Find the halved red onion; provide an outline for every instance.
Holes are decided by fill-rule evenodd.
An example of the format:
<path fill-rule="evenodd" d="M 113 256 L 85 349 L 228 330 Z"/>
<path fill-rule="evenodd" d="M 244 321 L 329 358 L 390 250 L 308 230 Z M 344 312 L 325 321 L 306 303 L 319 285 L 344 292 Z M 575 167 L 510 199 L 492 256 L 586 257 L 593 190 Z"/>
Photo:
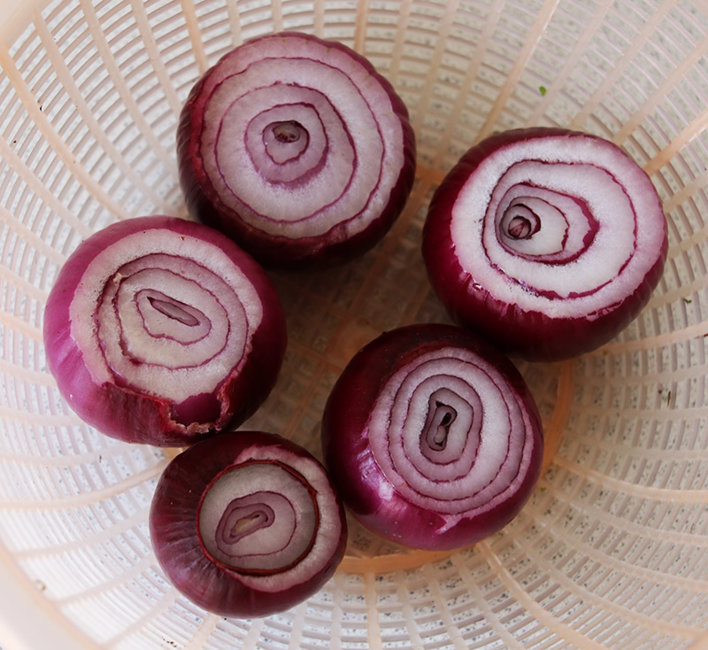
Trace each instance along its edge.
<path fill-rule="evenodd" d="M 562 129 L 538 127 L 505 132 L 492 136 L 470 149 L 443 181 L 433 197 L 424 230 L 423 253 L 432 286 L 453 317 L 485 335 L 506 351 L 532 359 L 550 360 L 573 356 L 593 349 L 611 339 L 639 313 L 659 281 L 667 253 L 667 227 L 660 200 L 648 176 L 627 154 L 610 142 L 594 136 Z"/>
<path fill-rule="evenodd" d="M 44 338 L 48 363 L 63 396 L 78 415 L 105 434 L 127 441 L 164 445 L 184 445 L 246 419 L 266 397 L 276 381 L 286 346 L 285 318 L 275 288 L 261 267 L 229 238 L 205 225 L 167 216 L 155 216 L 119 221 L 89 237 L 75 250 L 61 270 L 47 302 L 44 317 Z"/>
<path fill-rule="evenodd" d="M 199 606 L 223 616 L 251 617 L 264 616 L 292 607 L 316 592 L 334 573 L 344 554 L 347 532 L 343 507 L 322 465 L 303 448 L 277 435 L 253 431 L 227 432 L 193 445 L 172 460 L 159 480 L 152 502 L 149 521 L 152 542 L 158 561 L 175 587 Z"/>
<path fill-rule="evenodd" d="M 434 550 L 465 547 L 505 527 L 528 499 L 540 473 L 543 445 L 542 428 L 537 407 L 521 375 L 508 359 L 467 330 L 449 324 L 411 325 L 385 333 L 358 352 L 336 382 L 326 405 L 322 428 L 325 463 L 344 502 L 364 525 L 383 537 L 406 546 Z"/>
<path fill-rule="evenodd" d="M 389 82 L 363 57 L 343 44 L 292 31 L 251 39 L 227 54 L 194 85 L 181 114 L 177 146 L 181 180 L 188 206 L 194 216 L 225 231 L 263 263 L 280 266 L 337 261 L 365 251 L 384 235 L 404 206 L 412 186 L 415 169 L 415 139 L 406 107 Z"/>

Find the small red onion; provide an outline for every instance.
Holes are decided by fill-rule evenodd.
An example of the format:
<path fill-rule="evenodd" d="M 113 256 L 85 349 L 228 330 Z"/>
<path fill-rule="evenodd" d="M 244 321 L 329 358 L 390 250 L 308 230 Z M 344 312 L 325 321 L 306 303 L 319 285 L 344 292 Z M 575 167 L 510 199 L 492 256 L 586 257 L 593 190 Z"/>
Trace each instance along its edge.
<path fill-rule="evenodd" d="M 322 465 L 303 448 L 277 435 L 251 431 L 236 431 L 222 434 L 193 445 L 172 460 L 159 480 L 150 510 L 151 540 L 159 563 L 175 587 L 200 607 L 223 616 L 248 617 L 264 616 L 292 607 L 316 592 L 334 573 L 344 554 L 347 532 L 343 507 Z"/>
<path fill-rule="evenodd" d="M 383 334 L 358 352 L 336 382 L 325 408 L 322 430 L 325 463 L 345 504 L 369 528 L 384 538 L 411 547 L 435 551 L 465 547 L 501 529 L 517 514 L 530 495 L 540 473 L 543 443 L 539 412 L 524 381 L 510 361 L 467 330 L 446 324 L 409 325 Z"/>
<path fill-rule="evenodd" d="M 263 269 L 227 237 L 205 225 L 165 216 L 135 218 L 113 224 L 84 240 L 63 266 L 47 301 L 44 317 L 44 336 L 48 365 L 64 398 L 81 418 L 106 434 L 126 441 L 165 445 L 184 445 L 246 419 L 266 397 L 277 379 L 286 346 L 285 320 L 278 296 Z"/>
<path fill-rule="evenodd" d="M 178 130 L 177 146 L 181 180 L 188 206 L 194 216 L 226 232 L 263 263 L 276 266 L 295 266 L 307 263 L 338 261 L 365 251 L 383 236 L 403 208 L 412 186 L 415 169 L 415 140 L 405 105 L 389 83 L 365 58 L 342 44 L 306 34 L 287 32 L 251 39 L 227 54 L 196 82 L 183 109 Z"/>
<path fill-rule="evenodd" d="M 611 339 L 639 313 L 659 281 L 667 253 L 667 227 L 660 200 L 647 174 L 617 146 L 596 136 L 560 129 L 542 127 L 516 130 L 494 135 L 471 148 L 443 181 L 432 199 L 424 231 L 423 254 L 434 291 L 457 320 L 485 335 L 505 351 L 532 359 L 550 360 L 570 357 L 593 349 Z"/>

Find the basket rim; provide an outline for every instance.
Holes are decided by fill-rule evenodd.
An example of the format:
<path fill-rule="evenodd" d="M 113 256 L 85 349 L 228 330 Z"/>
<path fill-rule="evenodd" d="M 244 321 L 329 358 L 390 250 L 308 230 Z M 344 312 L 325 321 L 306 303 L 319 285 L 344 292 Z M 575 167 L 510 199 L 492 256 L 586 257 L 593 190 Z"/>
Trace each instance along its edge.
<path fill-rule="evenodd" d="M 21 2 L 15 2 L 12 0 L 0 0 L 0 16 L 2 16 L 0 23 L 0 43 L 4 49 L 8 49 L 12 47 L 25 29 L 29 26 L 40 11 L 48 4 L 48 0 L 24 0 Z"/>
<path fill-rule="evenodd" d="M 0 544 L 0 601 L 4 604 L 0 608 L 0 637 L 4 646 L 13 650 L 32 650 L 45 646 L 49 638 L 53 650 L 62 650 L 93 649 L 98 647 L 52 605 L 42 594 L 41 585 L 33 584 L 14 562 L 10 553 L 4 546 Z"/>

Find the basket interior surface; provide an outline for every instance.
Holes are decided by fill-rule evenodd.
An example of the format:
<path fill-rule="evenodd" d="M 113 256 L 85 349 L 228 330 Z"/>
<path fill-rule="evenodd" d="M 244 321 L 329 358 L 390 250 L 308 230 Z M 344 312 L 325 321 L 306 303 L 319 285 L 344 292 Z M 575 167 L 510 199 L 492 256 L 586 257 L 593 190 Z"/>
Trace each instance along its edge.
<path fill-rule="evenodd" d="M 708 296 L 706 264 L 708 249 L 708 8 L 699 0 L 539 0 L 379 1 L 70 0 L 6 8 L 11 19 L 0 30 L 0 548 L 0 642 L 14 648 L 168 648 L 708 648 Z M 642 314 L 618 337 L 595 352 L 562 363 L 518 363 L 541 409 L 547 438 L 543 475 L 529 504 L 505 530 L 465 551 L 435 554 L 406 550 L 383 542 L 353 522 L 345 561 L 323 591 L 286 613 L 258 620 L 225 619 L 204 612 L 179 595 L 165 579 L 152 553 L 146 519 L 156 480 L 175 451 L 126 444 L 104 437 L 80 421 L 63 402 L 46 367 L 41 333 L 44 302 L 62 263 L 84 237 L 113 221 L 147 214 L 187 215 L 177 178 L 174 142 L 178 112 L 195 79 L 232 47 L 253 36 L 285 29 L 301 30 L 341 41 L 365 55 L 393 83 L 410 110 L 418 147 L 417 181 L 405 210 L 385 239 L 366 255 L 334 270 L 272 274 L 287 313 L 289 345 L 282 374 L 268 401 L 245 426 L 281 433 L 320 455 L 319 431 L 322 408 L 333 383 L 355 351 L 382 331 L 413 322 L 445 321 L 449 319 L 430 289 L 420 254 L 421 229 L 431 194 L 458 157 L 473 143 L 497 130 L 534 125 L 564 126 L 594 133 L 619 144 L 647 171 L 661 196 L 669 224 L 669 254 L 663 279 Z"/>

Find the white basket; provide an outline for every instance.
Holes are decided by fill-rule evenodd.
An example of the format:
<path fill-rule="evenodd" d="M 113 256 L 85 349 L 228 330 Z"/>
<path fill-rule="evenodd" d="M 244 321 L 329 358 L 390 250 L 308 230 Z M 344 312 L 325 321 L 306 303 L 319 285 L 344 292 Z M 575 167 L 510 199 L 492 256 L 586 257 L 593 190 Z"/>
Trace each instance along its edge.
<path fill-rule="evenodd" d="M 0 35 L 0 640 L 4 650 L 303 648 L 560 648 L 667 649 L 708 647 L 708 297 L 706 264 L 708 257 L 708 10 L 703 0 L 484 0 L 370 1 L 70 0 L 45 3 L 5 0 Z M 249 425 L 289 436 L 319 454 L 320 410 L 334 380 L 356 349 L 381 331 L 406 323 L 446 319 L 426 280 L 419 249 L 422 222 L 432 190 L 466 147 L 495 130 L 539 124 L 567 126 L 599 134 L 623 146 L 650 175 L 665 203 L 671 241 L 665 274 L 647 309 L 617 339 L 592 354 L 558 364 L 520 364 L 543 411 L 548 439 L 544 473 L 530 504 L 504 531 L 466 551 L 436 555 L 398 549 L 375 539 L 354 523 L 345 562 L 321 593 L 284 614 L 254 621 L 217 618 L 192 605 L 166 582 L 151 551 L 146 519 L 154 484 L 171 453 L 149 447 L 123 444 L 95 433 L 68 410 L 46 369 L 41 334 L 43 304 L 59 267 L 83 237 L 115 220 L 154 212 L 186 216 L 176 176 L 174 134 L 178 111 L 195 78 L 222 54 L 249 36 L 291 28 L 340 40 L 367 56 L 395 85 L 410 109 L 418 140 L 418 176 L 409 204 L 390 234 L 372 252 L 331 273 L 273 274 L 288 312 L 289 350 L 276 390 Z"/>

